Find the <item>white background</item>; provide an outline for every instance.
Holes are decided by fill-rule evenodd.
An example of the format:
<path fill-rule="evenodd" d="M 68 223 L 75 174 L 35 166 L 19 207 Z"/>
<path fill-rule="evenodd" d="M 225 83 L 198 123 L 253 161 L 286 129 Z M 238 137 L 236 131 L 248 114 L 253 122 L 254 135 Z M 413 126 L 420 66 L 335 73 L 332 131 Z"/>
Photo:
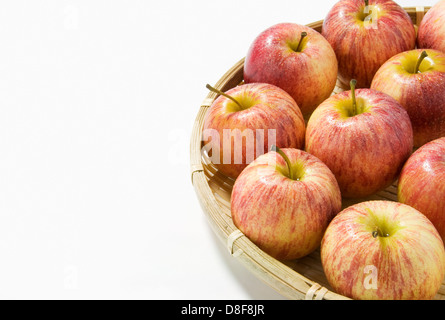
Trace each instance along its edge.
<path fill-rule="evenodd" d="M 280 295 L 258 280 L 231 256 L 213 233 L 200 207 L 190 180 L 189 165 L 189 147 L 191 130 L 200 104 L 207 94 L 205 83 L 213 84 L 232 66 L 245 55 L 250 44 L 260 32 L 276 23 L 289 22 L 305 24 L 323 19 L 336 0 L 290 1 L 281 0 L 267 1 L 198 1 L 74 0 L 8 1 L 0 0 L 0 299 L 284 299 Z M 398 0 L 401 6 L 433 5 L 437 0 Z"/>

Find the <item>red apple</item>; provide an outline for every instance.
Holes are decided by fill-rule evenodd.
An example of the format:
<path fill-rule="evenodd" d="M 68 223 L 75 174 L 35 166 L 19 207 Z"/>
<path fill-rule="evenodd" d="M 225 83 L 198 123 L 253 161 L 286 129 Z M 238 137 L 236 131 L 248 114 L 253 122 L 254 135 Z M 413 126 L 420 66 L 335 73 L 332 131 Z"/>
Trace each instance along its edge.
<path fill-rule="evenodd" d="M 308 115 L 323 101 L 330 96 L 335 86 L 337 78 L 337 62 L 335 54 L 327 41 L 317 32 L 309 27 L 292 23 L 282 23 L 273 26 L 261 33 L 251 45 L 245 60 L 244 71 L 244 79 L 246 83 L 260 82 L 273 84 L 283 89 L 291 95 L 297 103 L 304 115 Z"/>
<path fill-rule="evenodd" d="M 240 174 L 242 170 L 258 156 L 268 152 L 272 145 L 300 149 L 304 148 L 305 123 L 301 111 L 291 96 L 283 90 L 271 84 L 254 83 L 241 85 L 234 88 L 225 93 L 219 92 L 221 94 L 214 102 L 207 112 L 203 128 L 203 141 L 214 165 L 223 174 L 234 179 Z"/>
<path fill-rule="evenodd" d="M 445 0 L 441 0 L 434 5 L 425 15 L 422 21 L 419 26 L 417 43 L 418 41 L 418 47 L 426 49 L 426 48 L 433 49 L 441 51 L 445 53 Z"/>
<path fill-rule="evenodd" d="M 319 247 L 324 232 L 330 221 L 341 209 L 341 194 L 333 173 L 317 158 L 301 150 L 287 148 L 282 150 L 278 148 L 278 152 L 272 151 L 259 157 L 246 168 L 236 180 L 233 188 L 231 200 L 231 211 L 234 224 L 254 243 L 261 249 L 273 257 L 280 260 L 288 260 L 300 258 L 310 253 Z"/>
<path fill-rule="evenodd" d="M 418 49 L 401 53 L 388 60 L 379 70 L 374 77 L 371 88 L 385 93 L 396 99 L 407 111 L 410 117 L 412 123 L 414 135 L 414 147 L 419 147 L 432 140 L 445 136 L 445 54 L 439 51 Z"/>
<path fill-rule="evenodd" d="M 368 201 L 351 206 L 345 209 L 336 216 L 327 229 L 321 244 L 321 262 L 328 281 L 336 293 L 358 300 L 378 300 L 424 300 L 434 298 L 440 287 L 445 276 L 445 254 L 444 245 L 437 231 L 429 220 L 421 213 L 408 205 L 389 201 Z"/>
<path fill-rule="evenodd" d="M 332 46 L 337 56 L 339 67 L 339 81 L 347 86 L 351 79 L 357 79 L 357 88 L 369 88 L 374 75 L 383 63 L 396 54 L 416 48 L 416 32 L 411 19 L 404 9 L 391 0 L 370 0 L 368 5 L 367 0 L 341 0 L 333 6 L 323 23 L 322 33 Z"/>
<path fill-rule="evenodd" d="M 333 96 L 321 104 L 314 112 L 308 122 L 306 134 L 306 151 L 321 159 L 331 170 L 337 178 L 342 194 L 346 198 L 359 198 L 371 195 L 387 187 L 396 180 L 405 162 L 413 152 L 413 135 L 411 123 L 406 110 L 401 107 L 395 99 L 383 93 L 369 89 L 354 89 L 354 81 L 351 81 L 352 90 L 343 92 Z"/>
<path fill-rule="evenodd" d="M 407 161 L 401 173 L 398 185 L 398 200 L 417 209 L 429 218 L 436 228 L 445 242 L 445 137 L 433 141 L 426 144 L 417 150 Z"/>

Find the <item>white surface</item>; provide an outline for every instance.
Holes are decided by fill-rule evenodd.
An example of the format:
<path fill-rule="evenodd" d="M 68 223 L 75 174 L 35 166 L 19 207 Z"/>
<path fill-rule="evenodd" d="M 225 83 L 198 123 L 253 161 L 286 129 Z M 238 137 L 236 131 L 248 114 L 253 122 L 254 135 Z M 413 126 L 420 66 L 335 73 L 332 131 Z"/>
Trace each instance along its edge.
<path fill-rule="evenodd" d="M 225 248 L 213 234 L 196 198 L 189 176 L 189 143 L 192 126 L 200 104 L 207 94 L 205 83 L 214 84 L 227 70 L 246 54 L 249 45 L 257 34 L 275 23 L 290 22 L 305 24 L 323 19 L 335 1 L 232 1 L 116 1 L 60 0 L 24 1 L 1 1 L 0 27 L 0 298 L 36 299 L 282 299 L 280 295 L 259 281 L 226 252 Z M 432 5 L 437 1 L 399 0 L 401 6 Z"/>

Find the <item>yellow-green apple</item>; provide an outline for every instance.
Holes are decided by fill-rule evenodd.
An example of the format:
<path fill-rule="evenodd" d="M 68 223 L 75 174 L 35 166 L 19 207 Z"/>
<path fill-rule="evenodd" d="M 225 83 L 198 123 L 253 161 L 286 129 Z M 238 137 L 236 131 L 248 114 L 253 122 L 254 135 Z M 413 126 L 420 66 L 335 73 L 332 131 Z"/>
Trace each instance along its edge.
<path fill-rule="evenodd" d="M 314 112 L 308 121 L 306 133 L 306 151 L 316 156 L 328 166 L 337 178 L 342 194 L 346 198 L 359 198 L 369 196 L 387 187 L 396 180 L 404 164 L 413 151 L 413 134 L 411 122 L 405 109 L 393 98 L 376 90 L 368 89 L 355 89 L 355 81 L 351 80 L 351 90 L 334 95 L 321 104 Z"/>
<path fill-rule="evenodd" d="M 321 248 L 321 260 L 328 282 L 337 293 L 358 300 L 426 300 L 434 298 L 441 285 L 445 275 L 445 252 L 443 242 L 433 224 L 419 211 L 407 205 L 391 201 L 367 201 L 350 206 L 339 213 L 332 221 L 328 227 L 322 241 Z"/>
<path fill-rule="evenodd" d="M 419 26 L 418 33 L 417 43 L 419 48 L 427 49 L 425 48 L 433 49 L 441 51 L 445 53 L 445 0 L 441 0 L 434 5 L 425 15 Z"/>
<path fill-rule="evenodd" d="M 242 170 L 258 156 L 268 152 L 273 144 L 285 148 L 295 148 L 300 149 L 304 148 L 305 126 L 304 119 L 300 109 L 291 96 L 280 88 L 270 84 L 255 83 L 240 85 L 224 93 L 208 85 L 207 86 L 210 90 L 218 92 L 220 96 L 216 99 L 206 114 L 203 129 L 203 135 L 204 149 L 208 152 L 215 167 L 223 174 L 234 179 L 240 174 Z"/>
<path fill-rule="evenodd" d="M 435 50 L 429 50 L 418 49 L 401 53 L 389 59 L 377 72 L 372 82 L 371 88 L 385 93 L 396 99 L 407 111 L 410 117 L 412 123 L 414 136 L 414 147 L 418 148 L 428 142 L 436 139 L 445 136 L 445 53 Z"/>
<path fill-rule="evenodd" d="M 441 236 L 443 241 L 445 241 L 445 137 L 430 142 L 418 149 L 408 160 L 402 170 L 398 184 L 398 201 L 414 207 L 425 215 L 426 215 L 436 228 Z"/>
<path fill-rule="evenodd" d="M 279 23 L 262 32 L 252 43 L 245 58 L 244 71 L 244 82 L 249 83 L 260 82 L 273 84 L 283 89 L 292 96 L 305 116 L 309 114 L 323 101 L 330 96 L 336 84 L 338 67 L 336 58 L 331 46 L 321 34 L 309 27 L 293 23 Z"/>
<path fill-rule="evenodd" d="M 357 79 L 357 88 L 369 88 L 374 75 L 383 63 L 396 54 L 402 52 L 414 49 L 416 44 L 416 32 L 411 19 L 405 10 L 392 0 L 367 0 L 341 0 L 334 5 L 327 15 L 323 24 L 322 33 L 332 46 L 336 54 L 339 66 L 339 81 L 347 87 L 351 79 Z"/>
<path fill-rule="evenodd" d="M 312 252 L 319 247 L 325 230 L 332 219 L 341 209 L 341 196 L 339 188 L 334 176 L 327 166 L 315 157 L 301 150 L 288 148 L 283 149 L 273 148 L 270 152 L 259 157 L 246 168 L 235 181 L 231 198 L 231 211 L 234 224 L 254 243 L 261 249 L 273 257 L 280 260 L 288 260 L 300 258 Z"/>

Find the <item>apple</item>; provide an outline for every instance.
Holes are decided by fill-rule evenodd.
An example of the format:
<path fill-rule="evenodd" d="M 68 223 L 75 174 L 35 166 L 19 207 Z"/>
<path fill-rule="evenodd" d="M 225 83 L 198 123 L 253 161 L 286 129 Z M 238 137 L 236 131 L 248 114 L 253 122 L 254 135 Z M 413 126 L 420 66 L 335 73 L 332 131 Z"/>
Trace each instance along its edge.
<path fill-rule="evenodd" d="M 219 172 L 235 180 L 243 169 L 257 157 L 269 151 L 272 144 L 280 147 L 301 149 L 304 147 L 305 127 L 304 119 L 300 109 L 291 96 L 283 90 L 271 84 L 256 83 L 254 84 L 244 84 L 236 87 L 224 93 L 208 85 L 207 88 L 220 94 L 206 113 L 203 130 L 204 151 L 208 152 L 211 160 Z"/>
<path fill-rule="evenodd" d="M 390 201 L 367 201 L 350 206 L 339 213 L 332 221 L 328 227 L 323 238 L 320 252 L 323 269 L 329 283 L 336 293 L 358 300 L 428 300 L 434 298 L 440 287 L 445 276 L 445 255 L 444 244 L 433 224 L 419 211 L 407 205 Z"/>
<path fill-rule="evenodd" d="M 416 44 L 416 32 L 411 19 L 404 9 L 392 0 L 341 0 L 334 5 L 327 15 L 323 23 L 322 34 L 332 46 L 336 54 L 339 66 L 339 80 L 346 88 L 352 79 L 357 79 L 357 88 L 369 88 L 374 75 L 383 63 L 398 53 L 414 49 Z"/>
<path fill-rule="evenodd" d="M 262 250 L 278 260 L 290 260 L 302 257 L 314 251 L 319 247 L 325 230 L 332 219 L 341 209 L 341 196 L 339 188 L 334 176 L 327 166 L 318 159 L 302 150 L 288 148 L 282 149 L 274 148 L 270 152 L 259 157 L 246 168 L 235 181 L 231 198 L 231 210 L 233 222 L 237 228 Z"/>
<path fill-rule="evenodd" d="M 418 149 L 408 160 L 402 170 L 398 184 L 398 201 L 414 207 L 425 215 L 426 215 L 436 228 L 441 236 L 443 241 L 445 241 L 445 137 L 430 142 Z"/>
<path fill-rule="evenodd" d="M 433 49 L 441 51 L 445 53 L 445 0 L 441 0 L 434 5 L 425 15 L 419 26 L 417 44 L 418 42 L 418 48 L 429 49 Z"/>
<path fill-rule="evenodd" d="M 293 23 L 279 23 L 262 32 L 252 43 L 245 58 L 244 71 L 244 83 L 253 83 L 257 82 L 268 83 L 278 86 L 290 94 L 299 106 L 304 116 L 310 114 L 318 105 L 332 94 L 336 84 L 338 67 L 334 51 L 324 37 L 313 29 L 309 27 Z"/>
<path fill-rule="evenodd" d="M 310 117 L 307 125 L 305 150 L 322 160 L 333 172 L 339 184 L 343 197 L 348 198 L 360 198 L 369 196 L 388 187 L 397 179 L 404 164 L 413 151 L 413 132 L 409 117 L 405 109 L 393 98 L 376 90 L 368 89 L 355 89 L 356 82 L 351 80 L 351 90 L 334 95 L 321 104 Z"/>
<path fill-rule="evenodd" d="M 371 88 L 380 91 L 389 95 L 396 99 L 407 111 L 410 117 L 412 123 L 414 136 L 414 147 L 418 148 L 428 142 L 436 139 L 445 136 L 445 54 L 439 51 L 427 49 L 428 50 L 418 49 L 401 53 L 389 59 L 377 72 L 371 84 Z"/>

